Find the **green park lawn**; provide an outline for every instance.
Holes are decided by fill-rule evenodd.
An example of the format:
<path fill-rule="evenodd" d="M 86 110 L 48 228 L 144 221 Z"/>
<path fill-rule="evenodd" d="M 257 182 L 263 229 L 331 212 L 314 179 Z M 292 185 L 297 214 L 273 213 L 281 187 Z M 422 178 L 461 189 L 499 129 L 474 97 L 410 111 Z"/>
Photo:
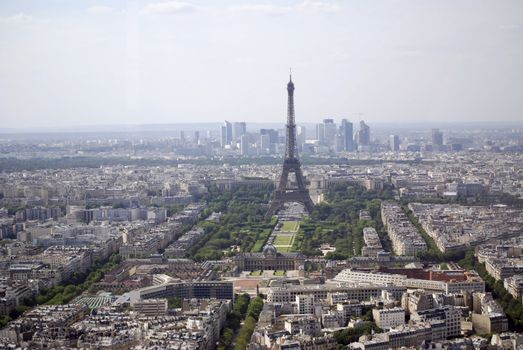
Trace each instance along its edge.
<path fill-rule="evenodd" d="M 290 246 L 284 247 L 286 246 L 278 246 L 280 247 L 276 247 L 278 252 L 283 253 L 287 253 L 291 251 L 292 247 Z"/>
<path fill-rule="evenodd" d="M 273 243 L 276 246 L 292 246 L 293 236 L 289 235 L 277 235 Z"/>
<path fill-rule="evenodd" d="M 285 221 L 282 226 L 281 229 L 281 231 L 288 232 L 294 232 L 298 231 L 299 226 L 299 222 L 295 221 Z"/>
<path fill-rule="evenodd" d="M 260 238 L 256 241 L 251 250 L 251 252 L 261 252 L 263 247 L 265 244 L 269 235 L 270 235 L 271 231 L 270 229 L 265 229 L 259 236 Z"/>

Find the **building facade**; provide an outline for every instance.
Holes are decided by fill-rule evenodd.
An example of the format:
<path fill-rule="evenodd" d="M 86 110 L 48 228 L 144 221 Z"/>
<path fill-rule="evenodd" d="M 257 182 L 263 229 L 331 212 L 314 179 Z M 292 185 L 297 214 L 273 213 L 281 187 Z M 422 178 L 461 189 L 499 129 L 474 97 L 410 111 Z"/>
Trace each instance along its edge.
<path fill-rule="evenodd" d="M 264 247 L 263 252 L 259 253 L 242 253 L 235 256 L 234 261 L 239 271 L 271 270 L 297 270 L 304 266 L 305 256 L 300 253 L 279 253 L 274 246 L 268 245 Z"/>

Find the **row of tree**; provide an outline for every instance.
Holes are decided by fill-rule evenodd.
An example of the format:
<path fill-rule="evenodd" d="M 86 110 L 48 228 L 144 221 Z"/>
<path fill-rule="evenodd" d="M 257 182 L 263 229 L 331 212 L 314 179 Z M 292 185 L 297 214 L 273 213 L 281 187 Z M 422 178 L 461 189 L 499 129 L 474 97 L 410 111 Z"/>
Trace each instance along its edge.
<path fill-rule="evenodd" d="M 246 317 L 243 325 L 239 331 L 236 339 L 235 350 L 245 350 L 249 344 L 260 314 L 263 308 L 264 303 L 262 298 L 259 296 L 251 300 L 247 309 Z"/>
<path fill-rule="evenodd" d="M 235 302 L 233 309 L 227 316 L 226 326 L 222 332 L 222 333 L 218 350 L 225 350 L 230 348 L 234 339 L 234 335 L 237 334 L 236 344 L 235 349 L 240 349 L 244 350 L 249 342 L 253 331 L 260 313 L 263 307 L 263 300 L 260 296 L 253 299 L 252 300 L 248 294 L 244 293 L 244 294 L 237 296 Z M 242 321 L 245 320 L 245 321 L 242 327 Z"/>
<path fill-rule="evenodd" d="M 460 266 L 469 269 L 474 269 L 485 282 L 487 291 L 492 292 L 495 299 L 499 302 L 507 316 L 509 321 L 509 329 L 520 332 L 523 331 L 523 301 L 521 297 L 518 299 L 514 298 L 504 287 L 502 280 L 495 280 L 487 271 L 484 263 L 480 263 L 475 259 L 473 249 L 467 251 L 464 258 L 459 261 Z"/>
<path fill-rule="evenodd" d="M 450 251 L 443 253 L 438 247 L 435 242 L 433 238 L 429 236 L 418 220 L 411 211 L 406 204 L 402 204 L 401 206 L 403 210 L 411 222 L 416 228 L 423 238 L 427 245 L 427 250 L 422 252 L 418 252 L 417 256 L 424 261 L 434 262 L 439 263 L 452 261 L 457 262 L 465 257 L 466 249 L 462 249 Z"/>

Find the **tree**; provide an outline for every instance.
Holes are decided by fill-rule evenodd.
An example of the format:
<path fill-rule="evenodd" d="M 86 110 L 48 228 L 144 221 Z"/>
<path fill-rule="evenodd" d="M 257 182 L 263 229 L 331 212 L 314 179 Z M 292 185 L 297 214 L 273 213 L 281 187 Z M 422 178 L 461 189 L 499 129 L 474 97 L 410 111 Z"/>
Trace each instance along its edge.
<path fill-rule="evenodd" d="M 254 330 L 256 325 L 256 321 L 253 317 L 249 316 L 248 316 L 245 321 L 243 326 L 240 330 L 236 339 L 235 350 L 245 350 L 250 342 L 250 339 Z"/>
<path fill-rule="evenodd" d="M 262 298 L 258 296 L 250 302 L 247 312 L 247 317 L 252 317 L 257 320 L 259 315 L 261 312 L 263 308 L 264 303 Z"/>

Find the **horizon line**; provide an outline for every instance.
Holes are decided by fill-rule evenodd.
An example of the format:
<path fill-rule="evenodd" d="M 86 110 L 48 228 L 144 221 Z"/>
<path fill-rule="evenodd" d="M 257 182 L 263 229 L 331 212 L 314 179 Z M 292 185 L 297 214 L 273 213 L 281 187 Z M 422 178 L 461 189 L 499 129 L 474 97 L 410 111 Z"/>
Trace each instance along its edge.
<path fill-rule="evenodd" d="M 173 127 L 180 126 L 192 126 L 196 127 L 199 125 L 220 125 L 224 121 L 216 121 L 212 122 L 193 122 L 171 123 L 143 123 L 89 124 L 73 126 L 74 125 L 39 127 L 14 127 L 0 128 L 0 134 L 16 134 L 29 133 L 33 134 L 54 133 L 111 132 L 130 132 L 134 128 L 139 129 L 149 127 L 155 128 L 165 126 L 169 126 Z M 496 125 L 505 127 L 523 127 L 523 121 L 447 121 L 441 122 L 419 121 L 411 121 L 409 122 L 383 122 L 367 123 L 376 126 L 380 126 L 404 128 L 410 126 L 422 127 L 449 126 L 491 126 Z M 245 122 L 249 125 L 267 125 L 280 124 L 284 126 L 285 122 L 281 121 L 279 122 Z M 296 125 L 317 124 L 320 122 L 301 122 Z M 172 130 L 141 130 L 146 132 L 157 131 L 174 131 Z M 111 130 L 111 128 L 122 128 L 126 128 L 123 130 Z M 89 130 L 81 130 L 83 129 L 91 129 Z M 352 123 L 357 125 L 357 122 Z"/>

